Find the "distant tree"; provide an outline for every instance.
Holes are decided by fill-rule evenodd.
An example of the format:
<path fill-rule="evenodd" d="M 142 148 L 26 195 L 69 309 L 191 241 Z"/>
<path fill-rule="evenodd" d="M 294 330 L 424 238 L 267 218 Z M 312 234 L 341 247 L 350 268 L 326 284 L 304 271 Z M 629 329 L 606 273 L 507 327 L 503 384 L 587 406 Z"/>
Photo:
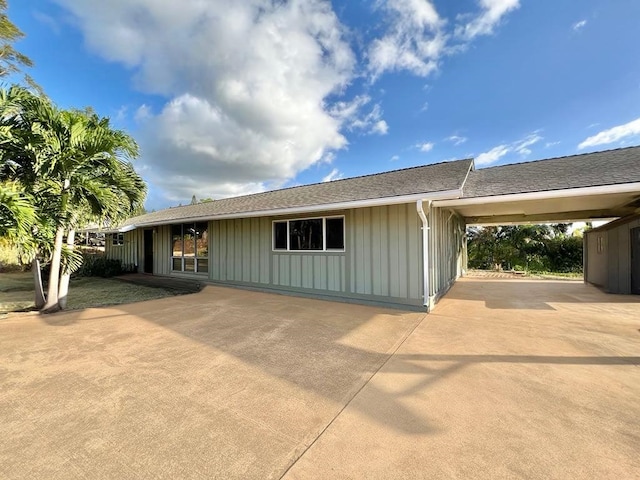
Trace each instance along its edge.
<path fill-rule="evenodd" d="M 529 271 L 546 271 L 569 272 L 580 271 L 582 267 L 582 242 L 580 238 L 567 235 L 569 224 L 556 224 L 554 225 L 534 225 L 471 227 L 467 230 L 468 250 L 468 263 L 470 268 L 491 269 L 521 269 Z"/>
<path fill-rule="evenodd" d="M 208 197 L 204 198 L 202 198 L 198 200 L 197 196 L 194 194 L 192 197 L 190 204 L 191 205 L 206 203 L 209 203 L 214 201 L 213 199 Z M 182 206 L 182 204 L 179 205 Z"/>
<path fill-rule="evenodd" d="M 558 237 L 566 236 L 568 232 L 571 225 L 572 224 L 562 223 L 557 223 L 559 224 L 554 224 L 550 225 L 550 228 L 554 236 L 560 236 Z"/>

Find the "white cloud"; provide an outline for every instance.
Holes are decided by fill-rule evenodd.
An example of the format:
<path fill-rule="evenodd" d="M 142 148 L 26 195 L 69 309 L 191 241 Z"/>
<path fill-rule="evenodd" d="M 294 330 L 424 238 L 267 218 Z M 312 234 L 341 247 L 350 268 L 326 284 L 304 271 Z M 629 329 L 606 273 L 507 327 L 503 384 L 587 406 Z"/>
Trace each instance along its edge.
<path fill-rule="evenodd" d="M 587 20 L 584 19 L 579 21 L 572 26 L 572 29 L 575 31 L 579 31 L 583 29 L 586 25 L 587 24 Z"/>
<path fill-rule="evenodd" d="M 442 29 L 444 23 L 437 12 L 431 1 L 421 0 L 387 0 L 377 2 L 376 6 L 384 12 L 384 16 L 388 19 L 388 28 L 384 35 L 372 42 L 367 53 L 370 73 L 375 78 L 387 71 L 394 71 L 407 70 L 419 76 L 426 76 L 437 69 L 437 63 L 447 42 Z"/>
<path fill-rule="evenodd" d="M 555 141 L 553 142 L 549 142 L 545 143 L 545 148 L 551 148 L 549 147 L 555 146 L 561 143 L 560 141 Z"/>
<path fill-rule="evenodd" d="M 431 0 L 379 0 L 373 4 L 382 11 L 387 21 L 387 27 L 383 34 L 374 40 L 367 51 L 368 71 L 374 80 L 385 72 L 400 71 L 407 71 L 415 75 L 425 77 L 437 70 L 442 56 L 464 50 L 468 43 L 478 36 L 491 34 L 507 14 L 520 6 L 519 0 L 477 0 L 480 7 L 479 12 L 459 15 L 454 23 L 440 16 Z"/>
<path fill-rule="evenodd" d="M 331 164 L 335 160 L 336 156 L 336 154 L 332 151 L 328 151 L 330 152 L 325 153 L 320 162 L 322 163 Z"/>
<path fill-rule="evenodd" d="M 455 32 L 457 36 L 468 41 L 480 35 L 489 35 L 493 33 L 496 26 L 500 24 L 505 15 L 516 9 L 520 6 L 519 0 L 479 0 L 478 2 L 481 8 L 480 14 L 472 18 L 465 23 L 457 25 Z M 461 16 L 460 19 L 464 19 L 468 16 Z"/>
<path fill-rule="evenodd" d="M 260 0 L 241 2 L 226 0 L 163 2 L 155 0 L 114 0 L 107 2 L 96 0 L 55 0 L 73 13 L 89 48 L 107 60 L 121 63 L 133 69 L 135 85 L 144 92 L 158 94 L 169 100 L 155 113 L 147 106 L 140 107 L 135 114 L 141 129 L 142 164 L 149 166 L 147 180 L 165 191 L 168 198 L 187 200 L 193 195 L 215 197 L 252 192 L 281 185 L 302 170 L 327 158 L 328 153 L 345 147 L 348 143 L 342 132 L 350 120 L 337 118 L 331 114 L 327 98 L 342 92 L 354 75 L 355 57 L 345 38 L 345 30 L 332 10 L 329 2 L 318 0 L 283 2 Z M 368 115 L 368 132 L 383 133 L 387 130 L 378 107 L 374 106 Z"/>
<path fill-rule="evenodd" d="M 397 155 L 393 155 L 390 160 L 393 162 L 397 161 L 401 158 Z"/>
<path fill-rule="evenodd" d="M 528 147 L 530 147 L 538 143 L 544 139 L 539 133 L 539 131 L 535 131 L 522 138 L 508 144 L 502 144 L 497 146 L 486 152 L 482 153 L 475 158 L 475 166 L 484 166 L 493 164 L 509 153 L 516 153 L 523 157 L 530 155 L 533 151 Z"/>
<path fill-rule="evenodd" d="M 533 152 L 527 147 L 529 147 L 537 143 L 544 138 L 536 133 L 532 133 L 524 138 L 515 142 L 512 147 L 515 152 L 523 156 L 528 156 Z"/>
<path fill-rule="evenodd" d="M 142 122 L 146 120 L 152 116 L 152 112 L 151 108 L 147 105 L 143 103 L 136 111 L 134 118 L 137 122 Z"/>
<path fill-rule="evenodd" d="M 379 120 L 372 126 L 371 133 L 375 133 L 377 134 L 384 135 L 388 133 L 388 124 L 383 120 Z"/>
<path fill-rule="evenodd" d="M 434 143 L 430 142 L 424 142 L 426 143 L 418 144 L 416 147 L 422 152 L 428 152 L 432 150 L 434 146 Z"/>
<path fill-rule="evenodd" d="M 335 180 L 341 179 L 343 178 L 343 174 L 336 168 L 334 168 L 331 172 L 324 177 L 323 176 L 322 182 L 329 182 Z"/>
<path fill-rule="evenodd" d="M 161 188 L 167 198 L 188 201 L 193 194 L 215 198 L 281 186 L 312 165 L 331 161 L 336 151 L 347 147 L 346 134 L 386 135 L 390 128 L 379 105 L 366 95 L 344 97 L 356 75 L 356 56 L 347 40 L 354 37 L 339 21 L 328 0 L 296 0 L 287 2 L 268 0 L 184 0 L 176 3 L 157 0 L 53 0 L 70 11 L 89 49 L 104 59 L 129 67 L 137 90 L 163 98 L 163 104 L 143 105 L 132 113 L 140 128 L 139 140 L 143 154 L 140 165 L 152 186 Z M 519 6 L 518 0 L 478 0 L 479 12 L 466 16 L 464 22 L 440 17 L 431 0 L 377 0 L 374 5 L 384 19 L 381 32 L 366 48 L 364 72 L 372 80 L 388 71 L 406 71 L 424 77 L 437 70 L 440 59 L 478 35 L 491 33 L 505 15 Z"/>
<path fill-rule="evenodd" d="M 511 149 L 506 145 L 499 145 L 488 151 L 481 154 L 476 157 L 475 162 L 475 166 L 483 166 L 492 164 L 497 162 L 501 158 L 508 153 Z"/>
<path fill-rule="evenodd" d="M 446 140 L 453 143 L 455 147 L 464 143 L 468 140 L 466 137 L 456 135 L 452 135 L 444 139 Z"/>
<path fill-rule="evenodd" d="M 375 104 L 367 114 L 363 112 L 365 106 L 369 104 L 372 99 L 366 95 L 361 95 L 356 97 L 351 101 L 344 101 L 338 102 L 328 111 L 332 116 L 340 121 L 343 126 L 349 131 L 360 131 L 366 134 L 374 134 L 385 135 L 388 131 L 388 124 L 382 118 L 382 111 L 379 104 Z"/>
<path fill-rule="evenodd" d="M 582 149 L 595 146 L 614 143 L 630 137 L 639 136 L 640 134 L 640 118 L 632 121 L 600 132 L 595 135 L 589 137 L 578 145 L 578 149 Z"/>
<path fill-rule="evenodd" d="M 128 106 L 124 105 L 123 105 L 116 111 L 115 120 L 117 122 L 123 122 L 127 117 L 128 110 Z"/>

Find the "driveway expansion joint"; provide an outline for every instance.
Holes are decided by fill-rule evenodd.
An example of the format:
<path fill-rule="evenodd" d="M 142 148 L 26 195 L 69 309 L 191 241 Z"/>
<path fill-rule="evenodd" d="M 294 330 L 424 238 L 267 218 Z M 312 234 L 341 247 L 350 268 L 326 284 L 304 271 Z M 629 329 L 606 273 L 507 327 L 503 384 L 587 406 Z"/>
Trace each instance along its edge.
<path fill-rule="evenodd" d="M 425 320 L 429 315 L 425 313 L 415 325 L 410 329 L 407 332 L 391 350 L 386 359 L 382 363 L 366 380 L 346 402 L 329 422 L 291 463 L 278 479 L 282 480 L 287 474 L 307 452 L 324 434 L 358 395 L 371 381 L 378 372 L 384 368 L 391 359 L 407 340 Z"/>

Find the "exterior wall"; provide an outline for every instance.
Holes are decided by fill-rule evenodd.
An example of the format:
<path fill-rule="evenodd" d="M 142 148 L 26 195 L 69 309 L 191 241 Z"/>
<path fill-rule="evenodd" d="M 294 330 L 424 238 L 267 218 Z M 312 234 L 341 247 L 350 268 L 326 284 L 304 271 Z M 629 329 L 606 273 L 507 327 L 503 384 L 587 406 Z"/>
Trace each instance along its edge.
<path fill-rule="evenodd" d="M 421 242 L 420 223 L 414 204 L 399 205 L 356 209 L 335 212 L 321 212 L 302 216 L 309 218 L 318 216 L 345 215 L 345 252 L 290 252 L 272 251 L 272 220 L 302 217 L 298 215 L 284 217 L 271 217 L 212 221 L 210 228 L 211 247 L 210 252 L 210 279 L 214 281 L 290 291 L 296 291 L 409 305 L 422 305 L 421 286 Z"/>
<path fill-rule="evenodd" d="M 157 275 L 171 275 L 171 225 L 162 225 L 154 228 L 154 262 L 153 273 Z"/>
<path fill-rule="evenodd" d="M 304 215 L 220 220 L 209 221 L 209 280 L 222 283 L 394 304 L 420 307 L 424 305 L 423 290 L 422 222 L 418 216 L 415 203 L 312 213 Z M 430 267 L 430 292 L 429 299 L 431 306 L 443 295 L 466 268 L 465 220 L 448 209 L 432 208 L 429 213 Z M 345 252 L 285 252 L 272 250 L 273 221 L 309 217 L 345 215 Z M 154 226 L 154 274 L 192 277 L 199 274 L 171 272 L 171 225 Z M 111 246 L 106 250 L 108 256 L 138 265 L 139 271 L 143 271 L 144 245 L 143 229 L 125 233 L 125 244 L 119 247 Z"/>
<path fill-rule="evenodd" d="M 466 226 L 464 219 L 451 210 L 444 208 L 431 208 L 429 216 L 429 237 L 430 259 L 429 267 L 430 287 L 430 301 L 432 305 L 442 297 L 459 277 L 466 271 Z"/>
<path fill-rule="evenodd" d="M 591 232 L 586 232 L 584 236 L 584 250 L 586 254 L 585 266 L 584 271 L 585 281 L 606 289 L 608 285 L 608 267 L 607 238 L 608 236 L 606 231 L 595 231 Z"/>
<path fill-rule="evenodd" d="M 417 213 L 416 204 L 406 204 L 356 209 L 350 210 L 346 219 L 347 237 L 348 269 L 348 292 L 352 295 L 361 295 L 372 296 L 396 303 L 408 303 L 414 305 L 422 305 L 422 259 L 421 223 Z"/>
<path fill-rule="evenodd" d="M 124 233 L 124 245 L 112 245 L 112 234 L 107 234 L 105 238 L 105 254 L 106 258 L 120 260 L 124 266 L 133 266 L 134 271 L 138 272 L 142 271 L 142 266 L 143 232 L 140 228 L 132 231 Z"/>
<path fill-rule="evenodd" d="M 640 220 L 637 216 L 621 222 L 616 221 L 614 225 L 608 228 L 606 225 L 585 234 L 586 238 L 587 262 L 585 280 L 590 283 L 603 287 L 608 293 L 631 294 L 631 247 L 630 243 L 631 229 L 640 226 Z M 604 252 L 599 255 L 593 252 L 597 250 L 598 236 L 604 237 Z"/>

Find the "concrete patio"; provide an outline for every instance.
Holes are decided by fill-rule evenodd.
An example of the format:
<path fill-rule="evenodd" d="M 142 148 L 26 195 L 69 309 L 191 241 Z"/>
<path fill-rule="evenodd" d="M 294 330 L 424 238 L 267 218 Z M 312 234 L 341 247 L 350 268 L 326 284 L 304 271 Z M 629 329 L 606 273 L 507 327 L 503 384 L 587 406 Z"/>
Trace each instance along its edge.
<path fill-rule="evenodd" d="M 640 467 L 640 297 L 611 296 L 578 282 L 466 279 L 458 282 L 430 315 L 209 286 L 199 293 L 104 309 L 95 309 L 45 316 L 14 316 L 0 322 L 0 478 L 75 478 L 354 478 L 634 478 Z"/>

